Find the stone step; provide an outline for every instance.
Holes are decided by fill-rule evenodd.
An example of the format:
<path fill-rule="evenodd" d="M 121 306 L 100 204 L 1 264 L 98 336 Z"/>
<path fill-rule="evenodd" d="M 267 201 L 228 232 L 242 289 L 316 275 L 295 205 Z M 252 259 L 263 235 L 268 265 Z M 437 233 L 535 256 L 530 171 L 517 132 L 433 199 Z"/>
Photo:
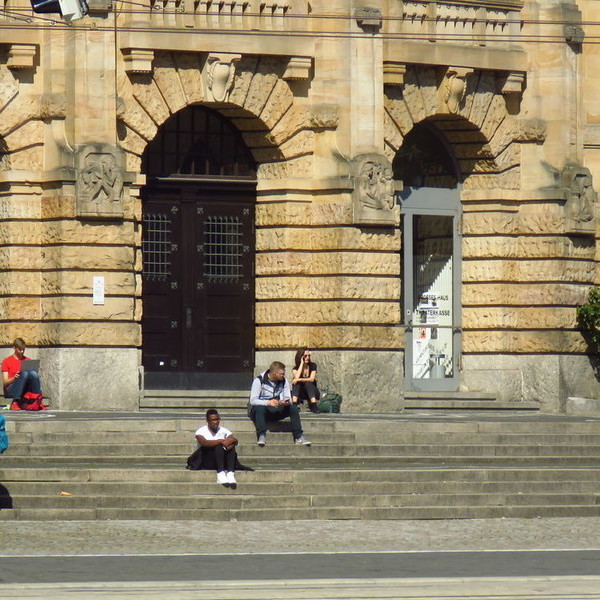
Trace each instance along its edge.
<path fill-rule="evenodd" d="M 118 414 L 89 415 L 77 413 L 10 416 L 8 426 L 12 446 L 0 461 L 0 478 L 4 488 L 0 506 L 12 504 L 13 510 L 0 510 L 0 519 L 32 517 L 32 509 L 48 518 L 66 519 L 139 518 L 239 519 L 358 518 L 464 518 L 476 516 L 597 516 L 600 503 L 600 420 L 507 414 L 465 419 L 435 415 L 303 415 L 304 429 L 314 444 L 309 447 L 293 445 L 288 423 L 275 424 L 264 449 L 256 446 L 254 428 L 243 410 L 223 418 L 223 424 L 235 431 L 240 440 L 240 461 L 258 470 L 238 473 L 239 485 L 235 491 L 216 485 L 214 472 L 187 472 L 184 459 L 195 449 L 194 432 L 204 421 L 204 414 Z"/>
<path fill-rule="evenodd" d="M 538 402 L 509 402 L 497 400 L 494 394 L 475 392 L 465 392 L 461 391 L 453 392 L 415 391 L 407 391 L 404 395 L 404 410 L 455 410 L 484 411 L 489 410 L 512 411 L 537 411 L 541 408 Z"/>
<path fill-rule="evenodd" d="M 84 446 L 97 448 L 99 452 L 103 453 L 105 449 L 118 448 L 135 452 L 136 447 L 149 449 L 153 447 L 157 448 L 157 453 L 170 446 L 181 447 L 181 451 L 189 453 L 196 448 L 196 442 L 193 430 L 188 432 L 156 433 L 138 432 L 130 434 L 112 432 L 78 433 L 46 433 L 38 435 L 31 433 L 17 433 L 11 435 L 9 452 L 13 454 L 25 448 L 32 448 L 32 452 L 37 455 L 36 446 L 43 444 L 46 449 L 46 454 L 59 453 L 64 452 L 62 446 L 71 445 L 80 448 Z M 311 443 L 321 445 L 336 445 L 356 444 L 355 434 L 349 432 L 336 434 L 334 443 L 330 432 L 316 432 L 310 435 Z M 268 436 L 268 442 L 266 448 L 289 446 L 294 441 L 290 432 L 271 432 Z M 255 432 L 236 433 L 240 448 L 257 447 Z M 368 445 L 369 441 L 367 437 L 363 443 Z M 600 445 L 600 435 L 596 440 Z"/>
<path fill-rule="evenodd" d="M 52 446 L 57 445 L 77 443 L 112 444 L 139 444 L 148 443 L 150 439 L 156 439 L 163 443 L 194 445 L 194 429 L 182 431 L 163 431 L 150 433 L 139 431 L 130 432 L 98 431 L 51 432 L 47 431 L 37 433 L 32 431 L 11 433 L 11 448 L 24 444 L 29 446 L 34 442 Z M 568 434 L 529 433 L 472 432 L 468 437 L 469 444 L 530 445 L 540 445 L 587 444 L 600 445 L 600 430 L 596 433 Z M 459 444 L 466 440 L 463 432 L 453 432 L 399 431 L 393 434 L 393 442 L 397 444 L 419 444 L 436 445 L 442 440 L 448 444 Z M 357 443 L 365 445 L 379 442 L 382 437 L 379 431 L 358 432 L 335 432 L 335 442 L 341 444 Z M 242 447 L 249 445 L 255 445 L 256 439 L 255 431 L 235 431 Z M 311 431 L 310 438 L 314 445 L 331 442 L 331 432 Z M 272 445 L 289 442 L 287 432 L 273 432 L 269 435 L 267 448 Z"/>
<path fill-rule="evenodd" d="M 313 444 L 309 447 L 293 443 L 291 436 L 287 442 L 281 441 L 269 443 L 264 447 L 260 447 L 255 444 L 240 446 L 238 453 L 246 458 L 275 459 L 286 457 L 339 458 L 356 458 L 360 460 L 381 457 L 430 457 L 444 460 L 449 457 L 466 457 L 473 459 L 522 457 L 527 456 L 532 458 L 561 456 L 566 459 L 577 458 L 594 458 L 600 460 L 600 445 L 591 443 L 582 445 L 570 444 L 527 445 L 515 444 L 406 444 L 384 443 L 380 444 L 326 443 Z M 25 457 L 34 457 L 38 460 L 70 459 L 81 460 L 94 456 L 96 460 L 129 459 L 159 460 L 170 457 L 186 458 L 196 449 L 196 445 L 188 443 L 123 443 L 106 444 L 102 443 L 92 444 L 75 443 L 66 445 L 56 445 L 45 448 L 43 457 L 39 457 L 39 446 L 14 442 L 2 459 L 10 464 Z"/>
<path fill-rule="evenodd" d="M 542 482 L 562 480 L 569 481 L 600 481 L 600 466 L 590 467 L 548 467 L 543 469 L 527 466 L 462 467 L 386 468 L 379 466 L 348 469 L 334 468 L 323 470 L 297 470 L 269 468 L 243 473 L 245 480 L 281 484 L 297 484 L 323 482 L 336 484 L 357 481 L 385 483 L 402 481 L 413 482 L 462 482 L 515 481 L 524 482 L 537 481 Z M 210 480 L 213 474 L 206 471 L 190 471 L 180 466 L 164 466 L 152 468 L 142 465 L 127 468 L 117 467 L 103 467 L 85 468 L 77 464 L 70 467 L 28 467 L 0 468 L 0 482 L 23 481 L 68 482 L 110 482 L 185 483 Z"/>
<path fill-rule="evenodd" d="M 451 410 L 474 411 L 540 411 L 540 404 L 536 402 L 505 402 L 497 400 L 461 400 L 439 399 L 422 399 L 418 400 L 408 399 L 404 402 L 404 410 Z"/>
<path fill-rule="evenodd" d="M 213 398 L 217 399 L 222 398 L 244 398 L 248 401 L 250 385 L 248 389 L 244 391 L 236 390 L 193 390 L 168 389 L 144 390 L 144 398 Z"/>
<path fill-rule="evenodd" d="M 600 420 L 577 418 L 561 420 L 550 417 L 528 420 L 526 415 L 519 420 L 511 418 L 491 417 L 475 421 L 453 420 L 424 417 L 418 421 L 414 416 L 409 418 L 396 415 L 339 415 L 323 414 L 315 415 L 307 412 L 302 415 L 304 428 L 309 435 L 315 432 L 355 433 L 368 432 L 388 433 L 392 432 L 415 433 L 431 432 L 439 435 L 449 433 L 542 434 L 600 434 Z M 147 432 L 154 434 L 165 432 L 184 432 L 190 435 L 205 422 L 203 415 L 172 418 L 150 415 L 132 417 L 112 414 L 106 417 L 95 415 L 93 419 L 77 413 L 66 418 L 54 418 L 52 413 L 23 414 L 17 411 L 9 415 L 6 424 L 8 433 L 78 433 L 85 432 L 92 434 L 99 432 Z M 223 419 L 223 424 L 236 433 L 253 432 L 255 427 L 245 414 L 235 414 Z M 284 421 L 280 424 L 282 428 L 289 427 L 289 423 Z"/>
<path fill-rule="evenodd" d="M 193 474 L 194 481 L 157 483 L 153 482 L 89 482 L 5 481 L 4 486 L 10 496 L 38 495 L 55 496 L 65 492 L 78 496 L 94 495 L 143 496 L 149 495 L 164 496 L 220 495 L 233 493 L 252 494 L 257 496 L 306 494 L 323 495 L 336 493 L 373 495 L 381 493 L 386 494 L 481 493 L 528 494 L 557 493 L 600 494 L 600 482 L 587 480 L 583 481 L 564 479 L 545 481 L 516 480 L 508 481 L 445 481 L 441 478 L 434 481 L 408 481 L 402 472 L 398 471 L 398 480 L 382 482 L 358 480 L 343 482 L 330 482 L 326 481 L 299 483 L 264 481 L 257 481 L 251 473 L 239 472 L 237 477 L 240 484 L 235 491 L 215 484 L 215 474 L 207 471 Z"/>
<path fill-rule="evenodd" d="M 209 509 L 200 511 L 196 509 L 149 509 L 95 508 L 77 509 L 66 508 L 52 509 L 24 508 L 0 511 L 0 520 L 26 520 L 30 521 L 69 520 L 196 520 L 200 519 L 210 521 L 227 520 L 246 521 L 358 519 L 366 520 L 405 519 L 457 519 L 514 518 L 595 517 L 600 516 L 600 505 L 566 505 L 498 506 L 422 506 L 400 507 L 328 507 L 241 509 Z"/>
<path fill-rule="evenodd" d="M 139 406 L 141 411 L 169 410 L 173 409 L 190 411 L 197 410 L 201 411 L 211 408 L 215 408 L 219 410 L 246 409 L 249 395 L 249 391 L 227 390 L 145 390 L 143 396 L 140 400 Z"/>
<path fill-rule="evenodd" d="M 134 509 L 194 509 L 198 510 L 225 509 L 251 510 L 262 509 L 266 506 L 274 507 L 278 510 L 289 508 L 322 508 L 379 507 L 383 508 L 433 506 L 447 507 L 454 506 L 495 506 L 584 505 L 588 506 L 598 504 L 599 494 L 589 493 L 568 493 L 519 494 L 500 493 L 414 494 L 394 494 L 382 493 L 374 495 L 354 494 L 295 494 L 291 495 L 281 494 L 260 496 L 249 494 L 212 495 L 170 496 L 147 495 L 143 496 L 111 496 L 79 495 L 67 496 L 22 495 L 11 496 L 13 509 L 36 507 L 40 509 L 81 508 L 109 508 L 129 510 Z"/>
<path fill-rule="evenodd" d="M 221 412 L 229 410 L 245 410 L 247 407 L 248 399 L 247 396 L 243 398 L 197 398 L 187 398 L 183 397 L 171 398 L 142 398 L 139 405 L 142 412 L 152 412 L 158 410 L 169 410 L 204 411 L 214 408 Z"/>
<path fill-rule="evenodd" d="M 503 466 L 514 467 L 528 465 L 538 467 L 581 466 L 600 467 L 600 456 L 565 456 L 561 454 L 533 456 L 529 455 L 499 456 L 494 455 L 484 456 L 430 456 L 424 455 L 338 456 L 334 458 L 310 453 L 305 455 L 273 456 L 255 457 L 242 455 L 239 461 L 255 469 L 321 469 L 344 468 L 348 469 L 365 468 L 400 468 L 410 466 L 419 467 L 456 466 L 460 467 Z M 35 462 L 41 466 L 58 468 L 77 466 L 92 469 L 99 466 L 107 468 L 129 467 L 162 468 L 173 468 L 185 465 L 185 457 L 129 456 L 90 456 L 71 456 L 35 457 Z M 24 457 L 12 457 L 4 454 L 2 461 L 4 469 L 23 466 Z"/>
<path fill-rule="evenodd" d="M 52 414 L 43 413 L 14 417 L 7 419 L 6 428 L 8 433 L 21 434 L 30 433 L 34 435 L 65 433 L 87 433 L 92 436 L 98 433 L 147 433 L 153 436 L 164 433 L 183 433 L 192 437 L 197 429 L 206 423 L 203 415 L 192 416 L 186 419 L 180 418 L 176 420 L 152 417 L 127 419 L 126 417 L 101 419 L 97 417 L 90 421 L 84 418 L 73 416 L 67 419 L 54 419 Z M 334 433 L 337 427 L 336 422 L 325 415 L 315 415 L 307 412 L 301 419 L 310 422 L 310 428 L 317 433 Z M 227 427 L 236 433 L 255 433 L 255 427 L 251 420 L 244 414 L 223 420 L 223 425 Z M 269 431 L 290 431 L 289 419 L 278 423 L 269 423 Z M 351 432 L 354 427 L 349 427 L 346 431 Z"/>

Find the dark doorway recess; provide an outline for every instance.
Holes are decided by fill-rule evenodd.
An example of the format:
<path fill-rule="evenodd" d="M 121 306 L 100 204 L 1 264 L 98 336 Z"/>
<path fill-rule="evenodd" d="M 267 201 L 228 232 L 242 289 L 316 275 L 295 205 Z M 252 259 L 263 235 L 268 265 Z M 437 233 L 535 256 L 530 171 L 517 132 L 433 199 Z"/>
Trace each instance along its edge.
<path fill-rule="evenodd" d="M 146 388 L 224 389 L 247 388 L 254 368 L 254 218 L 256 193 L 255 164 L 238 131 L 218 113 L 200 106 L 191 106 L 171 117 L 148 147 L 143 160 L 148 183 L 142 191 L 143 211 L 143 284 L 142 353 Z"/>

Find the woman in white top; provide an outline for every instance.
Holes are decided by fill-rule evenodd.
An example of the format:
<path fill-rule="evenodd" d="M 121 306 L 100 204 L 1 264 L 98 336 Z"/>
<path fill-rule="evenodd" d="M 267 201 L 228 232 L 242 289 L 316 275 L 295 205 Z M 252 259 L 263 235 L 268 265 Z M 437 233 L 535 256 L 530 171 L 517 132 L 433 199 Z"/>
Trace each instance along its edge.
<path fill-rule="evenodd" d="M 207 424 L 201 427 L 196 431 L 195 436 L 201 450 L 202 460 L 202 469 L 208 469 L 215 468 L 217 472 L 217 482 L 223 485 L 232 486 L 236 485 L 235 468 L 237 456 L 235 447 L 239 442 L 228 429 L 220 426 L 220 417 L 217 409 L 209 409 L 206 413 Z"/>

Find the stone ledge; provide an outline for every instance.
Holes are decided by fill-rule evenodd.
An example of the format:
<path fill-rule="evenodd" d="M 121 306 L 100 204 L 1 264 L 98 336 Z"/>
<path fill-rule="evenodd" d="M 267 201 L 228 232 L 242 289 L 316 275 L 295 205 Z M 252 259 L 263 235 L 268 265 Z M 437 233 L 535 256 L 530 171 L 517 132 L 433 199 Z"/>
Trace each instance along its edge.
<path fill-rule="evenodd" d="M 600 399 L 596 398 L 568 397 L 565 407 L 565 412 L 567 415 L 580 416 L 600 416 Z"/>

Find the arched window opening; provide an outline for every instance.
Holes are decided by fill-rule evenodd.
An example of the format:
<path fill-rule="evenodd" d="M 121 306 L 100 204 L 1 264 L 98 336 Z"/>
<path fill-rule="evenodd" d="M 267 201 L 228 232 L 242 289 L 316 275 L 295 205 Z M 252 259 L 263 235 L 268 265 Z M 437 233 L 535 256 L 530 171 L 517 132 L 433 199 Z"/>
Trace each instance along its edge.
<path fill-rule="evenodd" d="M 455 188 L 459 181 L 460 177 L 458 168 L 450 152 L 446 141 L 438 131 L 427 123 L 419 123 L 407 134 L 401 147 L 396 154 L 393 163 L 394 179 L 403 181 L 405 187 Z"/>
<path fill-rule="evenodd" d="M 186 108 L 169 118 L 159 130 L 157 135 L 147 148 L 142 160 L 142 170 L 151 177 L 191 176 L 236 177 L 254 179 L 256 175 L 256 164 L 239 131 L 225 118 L 214 110 L 195 105 Z"/>

